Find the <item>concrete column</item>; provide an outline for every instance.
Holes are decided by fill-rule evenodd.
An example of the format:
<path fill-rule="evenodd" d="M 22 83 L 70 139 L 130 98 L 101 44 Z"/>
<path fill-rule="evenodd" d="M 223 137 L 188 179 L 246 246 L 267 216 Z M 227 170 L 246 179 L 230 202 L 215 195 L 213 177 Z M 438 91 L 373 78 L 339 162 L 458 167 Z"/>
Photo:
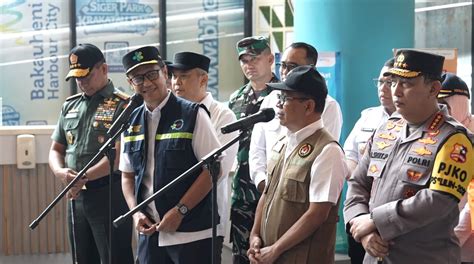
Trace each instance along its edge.
<path fill-rule="evenodd" d="M 379 105 L 376 88 L 373 84 L 372 79 L 377 77 L 384 62 L 393 55 L 392 48 L 411 48 L 414 44 L 414 0 L 296 0 L 294 4 L 295 13 L 294 18 L 295 41 L 303 41 L 314 45 L 318 51 L 333 51 L 340 52 L 341 58 L 341 87 L 338 87 L 338 100 L 342 108 L 344 123 L 341 139 L 342 143 L 359 117 L 362 109 L 372 106 Z"/>

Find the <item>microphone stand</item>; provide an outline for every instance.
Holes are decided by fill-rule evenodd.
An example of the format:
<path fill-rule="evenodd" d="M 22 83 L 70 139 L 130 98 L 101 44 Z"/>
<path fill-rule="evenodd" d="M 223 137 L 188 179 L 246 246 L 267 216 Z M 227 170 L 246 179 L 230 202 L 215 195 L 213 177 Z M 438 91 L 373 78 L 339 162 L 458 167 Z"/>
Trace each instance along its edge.
<path fill-rule="evenodd" d="M 83 169 L 79 171 L 76 177 L 60 192 L 46 208 L 35 220 L 30 223 L 29 228 L 32 230 L 36 228 L 41 220 L 46 216 L 49 212 L 59 201 L 62 197 L 66 195 L 66 194 L 85 173 L 88 169 L 94 165 L 105 155 L 108 157 L 115 157 L 115 140 L 122 132 L 128 128 L 129 124 L 128 122 L 122 125 L 113 136 L 112 136 L 104 143 L 100 149 L 92 159 L 87 163 Z M 113 172 L 113 159 L 111 162 L 111 171 Z M 110 177 L 110 181 L 112 181 L 113 173 L 108 177 Z M 111 149 L 114 152 L 111 155 Z"/>
<path fill-rule="evenodd" d="M 217 263 L 217 221 L 217 179 L 220 172 L 220 162 L 218 160 L 222 152 L 227 149 L 235 143 L 249 136 L 249 130 L 241 130 L 240 134 L 219 148 L 210 153 L 193 166 L 169 183 L 156 192 L 125 214 L 115 219 L 113 223 L 116 228 L 123 223 L 126 219 L 143 208 L 148 204 L 186 178 L 198 169 L 205 165 L 209 169 L 212 179 L 212 251 L 212 264 Z"/>
<path fill-rule="evenodd" d="M 113 183 L 114 167 L 115 163 L 116 151 L 115 146 L 111 146 L 105 153 L 109 161 L 109 185 L 108 200 L 109 198 L 108 223 L 109 240 L 108 247 L 108 259 L 109 264 L 112 264 L 112 257 L 113 259 L 112 250 L 113 241 L 112 225 L 111 223 L 113 215 L 112 212 L 112 207 L 113 203 L 112 201 Z M 121 128 L 118 132 L 118 134 L 114 135 L 116 137 L 126 129 Z M 124 127 L 127 129 L 128 125 Z"/>

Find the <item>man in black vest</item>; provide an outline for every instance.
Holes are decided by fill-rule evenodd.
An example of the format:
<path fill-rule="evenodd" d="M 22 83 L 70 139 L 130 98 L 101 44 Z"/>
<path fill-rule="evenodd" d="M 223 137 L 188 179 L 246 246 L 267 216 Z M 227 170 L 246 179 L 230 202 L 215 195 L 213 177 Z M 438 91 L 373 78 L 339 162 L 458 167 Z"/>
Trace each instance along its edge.
<path fill-rule="evenodd" d="M 130 208 L 152 195 L 191 167 L 219 145 L 207 112 L 198 105 L 174 96 L 166 86 L 166 81 L 168 74 L 167 68 L 155 47 L 143 47 L 125 54 L 123 62 L 128 80 L 135 91 L 143 96 L 144 104 L 133 111 L 130 119 L 131 125 L 124 133 L 121 141 L 123 153 L 120 162 L 122 172 L 124 195 Z M 207 169 L 200 169 L 149 204 L 144 210 L 133 215 L 136 229 L 140 234 L 138 244 L 138 255 L 139 263 L 210 263 L 212 258 L 211 227 L 211 191 L 212 183 Z"/>

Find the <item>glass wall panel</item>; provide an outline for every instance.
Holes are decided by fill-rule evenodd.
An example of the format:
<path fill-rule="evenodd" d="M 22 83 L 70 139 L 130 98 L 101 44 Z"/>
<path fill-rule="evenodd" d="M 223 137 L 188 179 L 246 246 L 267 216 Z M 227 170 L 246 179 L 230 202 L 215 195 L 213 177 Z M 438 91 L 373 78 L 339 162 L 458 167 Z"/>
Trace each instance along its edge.
<path fill-rule="evenodd" d="M 456 48 L 458 52 L 457 65 L 457 73 L 471 88 L 472 80 L 471 76 L 472 70 L 472 64 L 471 60 L 472 54 L 472 1 L 464 0 L 439 0 L 435 1 L 417 0 L 415 2 L 415 48 Z"/>
<path fill-rule="evenodd" d="M 116 87 L 128 93 L 132 92 L 126 80 L 122 64 L 122 57 L 130 50 L 146 45 L 151 45 L 158 46 L 159 19 L 158 14 L 158 0 L 76 0 L 77 34 L 77 43 L 91 43 L 97 46 L 104 52 L 109 69 L 109 77 L 113 82 Z"/>
<path fill-rule="evenodd" d="M 64 100 L 69 94 L 69 87 L 64 80 L 68 66 L 66 58 L 69 50 L 68 1 L 48 0 L 9 0 L 0 2 L 0 97 L 3 104 L 2 108 L 3 125 L 22 125 L 55 124 L 58 116 L 59 110 Z"/>
<path fill-rule="evenodd" d="M 167 59 L 172 61 L 175 53 L 185 51 L 190 51 L 203 54 L 211 58 L 211 64 L 209 72 L 209 78 L 208 89 L 216 99 L 223 101 L 227 101 L 231 93 L 244 84 L 244 79 L 239 64 L 235 47 L 237 41 L 243 38 L 243 27 L 244 23 L 243 10 L 243 1 L 221 0 L 210 1 L 206 0 L 193 1 L 187 0 L 174 0 L 167 2 Z"/>

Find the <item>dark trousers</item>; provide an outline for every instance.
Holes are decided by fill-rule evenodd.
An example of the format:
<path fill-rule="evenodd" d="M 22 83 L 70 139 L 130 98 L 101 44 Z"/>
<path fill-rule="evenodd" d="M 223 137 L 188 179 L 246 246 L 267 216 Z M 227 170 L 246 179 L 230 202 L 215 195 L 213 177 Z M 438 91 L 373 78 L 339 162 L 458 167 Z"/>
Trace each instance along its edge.
<path fill-rule="evenodd" d="M 347 234 L 348 242 L 348 254 L 351 260 L 351 264 L 362 264 L 365 254 L 365 250 L 362 245 L 361 243 L 355 241 L 351 234 Z"/>
<path fill-rule="evenodd" d="M 157 263 L 164 264 L 184 264 L 207 263 L 212 263 L 212 239 L 210 238 L 196 241 L 184 244 L 174 245 L 172 246 L 158 247 L 158 233 L 156 232 L 150 236 L 140 234 L 138 241 L 138 264 L 153 264 Z M 217 237 L 218 244 L 216 252 L 217 256 L 217 263 L 221 264 L 221 257 L 223 242 L 223 237 Z"/>
<path fill-rule="evenodd" d="M 108 195 L 109 189 L 109 185 L 96 189 L 83 190 L 78 198 L 72 202 L 68 201 L 68 222 L 70 243 L 73 261 L 75 257 L 78 264 L 106 264 L 110 263 L 117 264 L 129 264 L 133 263 L 133 255 L 131 246 L 132 224 L 132 219 L 130 218 L 117 228 L 112 227 L 112 261 L 109 262 L 108 248 L 110 244 L 109 237 L 109 227 L 114 219 L 127 211 L 128 209 L 122 193 L 120 180 L 112 184 L 112 219 L 109 219 L 109 200 Z M 72 213 L 74 216 L 74 226 L 72 220 Z M 72 205 L 74 208 L 72 212 Z"/>

